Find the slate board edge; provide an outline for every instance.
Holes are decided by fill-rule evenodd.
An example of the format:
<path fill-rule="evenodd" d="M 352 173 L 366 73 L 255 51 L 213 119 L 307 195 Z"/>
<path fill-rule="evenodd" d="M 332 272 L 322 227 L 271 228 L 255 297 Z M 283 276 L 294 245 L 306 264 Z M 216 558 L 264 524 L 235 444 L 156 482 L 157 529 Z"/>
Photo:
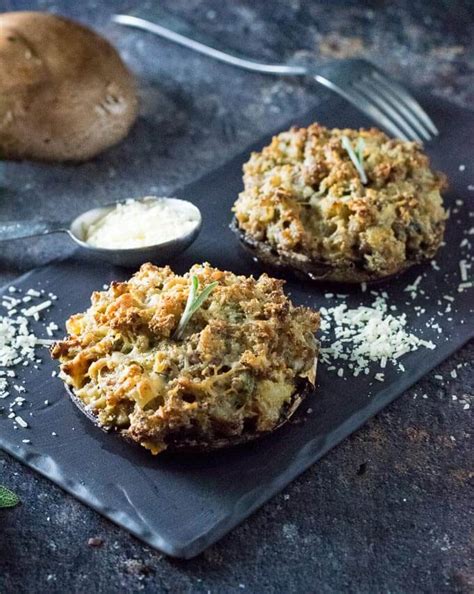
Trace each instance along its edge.
<path fill-rule="evenodd" d="M 325 442 L 316 456 L 312 453 L 315 444 L 314 440 L 308 443 L 294 462 L 286 468 L 282 474 L 269 484 L 261 485 L 240 499 L 235 506 L 232 514 L 210 530 L 185 543 L 166 542 L 156 534 L 151 534 L 145 525 L 141 525 L 129 517 L 124 520 L 124 514 L 120 510 L 109 508 L 91 500 L 90 496 L 84 494 L 84 487 L 79 483 L 68 479 L 62 480 L 63 475 L 56 465 L 49 457 L 38 453 L 31 447 L 27 449 L 22 447 L 11 448 L 0 438 L 0 448 L 52 481 L 66 491 L 116 524 L 126 529 L 143 542 L 173 557 L 188 559 L 194 557 L 221 538 L 228 532 L 247 518 L 262 505 L 349 435 L 358 430 L 365 422 L 378 413 L 431 370 L 474 337 L 472 333 L 460 342 L 452 343 L 450 349 L 431 359 L 430 367 L 412 376 L 409 381 L 399 383 L 396 388 L 396 392 L 392 394 L 390 389 L 380 394 L 363 409 L 345 420 L 332 437 Z M 242 156 L 261 144 L 261 140 L 255 142 L 200 178 L 191 181 L 186 186 L 198 183 L 202 183 L 219 175 L 220 169 L 231 162 L 242 160 Z M 29 271 L 0 288 L 0 294 L 4 293 L 8 287 L 18 282 L 26 280 L 37 271 L 51 267 L 68 258 L 59 258 L 45 266 Z M 314 112 L 315 106 L 306 113 L 291 118 L 300 121 L 308 119 Z M 280 125 L 278 129 L 265 136 L 269 137 L 286 127 Z M 451 108 L 457 107 L 450 102 L 437 99 Z M 185 188 L 177 188 L 175 194 L 181 193 Z M 245 509 L 244 514 L 240 511 L 241 506 Z M 249 497 L 253 502 L 248 505 Z M 64 484 L 58 484 L 59 479 Z M 465 108 L 461 110 L 472 111 Z"/>

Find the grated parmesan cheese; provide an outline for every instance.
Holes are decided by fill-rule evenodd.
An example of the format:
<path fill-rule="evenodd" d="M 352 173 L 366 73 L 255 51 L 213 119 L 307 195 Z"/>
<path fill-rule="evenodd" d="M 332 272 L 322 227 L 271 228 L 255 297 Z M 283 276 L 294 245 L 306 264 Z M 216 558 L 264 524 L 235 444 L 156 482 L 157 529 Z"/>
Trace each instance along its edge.
<path fill-rule="evenodd" d="M 50 307 L 52 303 L 51 300 L 47 300 L 37 305 L 31 307 L 27 309 L 23 309 L 22 312 L 23 315 L 28 317 L 33 316 L 41 311 Z"/>
<path fill-rule="evenodd" d="M 199 222 L 199 215 L 197 210 L 190 202 L 188 207 L 175 205 L 164 198 L 148 197 L 138 201 L 128 200 L 124 203 L 118 203 L 115 208 L 87 229 L 86 242 L 96 247 L 111 249 L 130 249 L 160 244 L 184 235 L 192 231 Z"/>
<path fill-rule="evenodd" d="M 15 421 L 20 427 L 24 428 L 28 428 L 28 424 L 23 418 L 19 416 L 15 416 Z"/>
<path fill-rule="evenodd" d="M 346 361 L 354 376 L 358 375 L 362 372 L 368 375 L 370 363 L 378 363 L 383 370 L 389 361 L 403 371 L 403 365 L 397 361 L 402 356 L 421 347 L 434 350 L 435 346 L 431 341 L 422 339 L 407 331 L 406 326 L 407 322 L 405 313 L 397 316 L 389 312 L 389 307 L 384 296 L 377 296 L 371 306 L 361 306 L 357 308 L 349 309 L 345 303 L 329 308 L 322 307 L 320 311 L 322 319 L 321 330 L 326 334 L 322 338 L 323 344 L 330 339 L 327 334 L 332 329 L 334 339 L 329 345 L 321 348 L 321 361 L 332 365 L 337 360 Z M 380 381 L 385 381 L 385 373 L 377 373 L 374 378 Z M 344 370 L 340 367 L 337 374 L 342 377 Z M 416 285 L 420 282 L 417 278 Z"/>
<path fill-rule="evenodd" d="M 39 361 L 36 356 L 36 347 L 41 346 L 49 346 L 55 341 L 36 337 L 29 325 L 32 316 L 36 320 L 39 316 L 39 312 L 50 307 L 52 303 L 50 299 L 22 311 L 22 315 L 14 315 L 15 311 L 14 306 L 24 302 L 28 302 L 36 298 L 41 297 L 42 293 L 34 289 L 29 289 L 26 296 L 21 299 L 17 299 L 8 295 L 2 295 L 2 305 L 6 311 L 4 316 L 0 314 L 0 399 L 6 399 L 11 395 L 10 388 L 17 393 L 24 393 L 26 390 L 24 386 L 17 383 L 9 386 L 9 378 L 15 378 L 16 374 L 12 368 L 18 365 L 26 367 Z M 25 399 L 18 397 L 9 405 L 10 411 L 14 405 L 21 406 Z M 52 330 L 59 328 L 52 321 L 48 327 Z M 8 288 L 9 293 L 18 293 L 18 288 L 12 291 Z M 15 419 L 16 424 L 23 426 L 19 420 Z M 15 418 L 14 414 L 9 416 L 9 418 Z"/>
<path fill-rule="evenodd" d="M 26 295 L 32 297 L 40 297 L 41 295 L 42 294 L 38 291 L 34 289 L 31 288 L 27 290 Z"/>

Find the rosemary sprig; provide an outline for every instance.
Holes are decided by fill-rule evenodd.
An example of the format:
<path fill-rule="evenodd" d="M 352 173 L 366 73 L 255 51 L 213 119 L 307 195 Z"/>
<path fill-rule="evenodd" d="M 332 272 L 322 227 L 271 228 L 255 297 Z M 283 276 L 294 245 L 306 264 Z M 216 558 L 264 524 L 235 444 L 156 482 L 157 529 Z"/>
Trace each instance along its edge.
<path fill-rule="evenodd" d="M 184 312 L 183 313 L 177 328 L 173 336 L 176 339 L 181 339 L 185 328 L 193 315 L 201 306 L 218 284 L 217 280 L 210 284 L 199 293 L 199 280 L 194 274 L 191 279 L 191 286 Z"/>
<path fill-rule="evenodd" d="M 368 180 L 364 169 L 363 162 L 363 152 L 365 144 L 362 138 L 360 138 L 357 144 L 357 155 L 354 150 L 348 137 L 344 135 L 341 138 L 341 144 L 348 154 L 356 169 L 361 179 L 361 181 L 364 185 L 368 183 Z"/>
<path fill-rule="evenodd" d="M 20 501 L 17 495 L 5 487 L 0 485 L 0 508 L 4 508 L 13 507 L 17 505 Z"/>
<path fill-rule="evenodd" d="M 364 168 L 363 153 L 365 149 L 365 142 L 363 138 L 359 137 L 357 142 L 356 149 L 356 153 L 359 161 L 362 166 Z"/>

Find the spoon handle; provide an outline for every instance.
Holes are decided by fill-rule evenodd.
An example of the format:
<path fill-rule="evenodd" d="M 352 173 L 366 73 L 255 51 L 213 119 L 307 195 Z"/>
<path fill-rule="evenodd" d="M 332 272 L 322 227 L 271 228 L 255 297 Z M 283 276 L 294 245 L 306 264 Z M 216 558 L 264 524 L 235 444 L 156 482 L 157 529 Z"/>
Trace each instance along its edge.
<path fill-rule="evenodd" d="M 10 221 L 0 222 L 0 241 L 16 240 L 17 239 L 27 238 L 58 232 L 63 232 L 67 230 L 67 226 L 63 223 L 50 221 L 39 221 L 28 220 L 24 221 Z"/>

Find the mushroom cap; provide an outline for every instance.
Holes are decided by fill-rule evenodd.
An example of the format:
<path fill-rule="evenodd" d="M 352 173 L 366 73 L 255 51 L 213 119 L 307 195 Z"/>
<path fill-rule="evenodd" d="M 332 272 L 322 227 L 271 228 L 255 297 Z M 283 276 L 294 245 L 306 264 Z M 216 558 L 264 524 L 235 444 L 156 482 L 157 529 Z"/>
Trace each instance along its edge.
<path fill-rule="evenodd" d="M 181 431 L 167 441 L 167 451 L 174 453 L 203 453 L 244 444 L 269 435 L 277 430 L 290 421 L 302 403 L 314 390 L 315 375 L 312 379 L 301 377 L 296 392 L 292 395 L 291 400 L 282 412 L 278 421 L 271 430 L 261 431 L 246 431 L 239 436 L 225 437 L 214 440 L 206 440 Z M 73 389 L 65 383 L 65 387 L 73 403 L 94 425 L 106 433 L 114 433 L 132 445 L 137 445 L 137 441 L 131 439 L 125 430 L 104 427 L 99 422 L 97 416 L 75 393 Z M 315 369 L 317 363 L 317 359 L 315 359 Z"/>
<path fill-rule="evenodd" d="M 136 118 L 138 104 L 133 77 L 109 42 L 91 30 L 70 20 L 47 13 L 35 12 L 11 12 L 0 14 L 0 145 L 1 157 L 9 159 L 33 159 L 51 161 L 80 161 L 92 158 L 125 137 Z"/>
<path fill-rule="evenodd" d="M 308 255 L 276 248 L 267 242 L 258 240 L 240 228 L 235 217 L 231 221 L 230 227 L 240 242 L 245 251 L 253 258 L 268 266 L 271 270 L 313 282 L 338 283 L 350 284 L 373 283 L 384 281 L 397 276 L 412 266 L 418 264 L 424 260 L 409 259 L 402 265 L 396 273 L 384 276 L 364 270 L 354 265 L 332 266 L 325 262 L 312 260 Z"/>

